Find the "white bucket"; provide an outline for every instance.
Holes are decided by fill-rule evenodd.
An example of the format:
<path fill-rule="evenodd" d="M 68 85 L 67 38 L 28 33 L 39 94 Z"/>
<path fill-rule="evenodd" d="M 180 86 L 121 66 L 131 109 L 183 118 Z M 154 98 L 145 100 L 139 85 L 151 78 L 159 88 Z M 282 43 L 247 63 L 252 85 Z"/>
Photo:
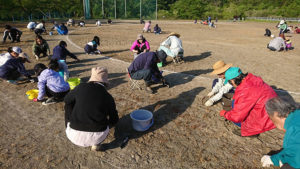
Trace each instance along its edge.
<path fill-rule="evenodd" d="M 133 128 L 137 131 L 145 131 L 149 129 L 153 124 L 153 115 L 150 111 L 141 109 L 140 110 L 136 110 L 131 113 L 130 116 L 132 120 L 132 124 Z"/>

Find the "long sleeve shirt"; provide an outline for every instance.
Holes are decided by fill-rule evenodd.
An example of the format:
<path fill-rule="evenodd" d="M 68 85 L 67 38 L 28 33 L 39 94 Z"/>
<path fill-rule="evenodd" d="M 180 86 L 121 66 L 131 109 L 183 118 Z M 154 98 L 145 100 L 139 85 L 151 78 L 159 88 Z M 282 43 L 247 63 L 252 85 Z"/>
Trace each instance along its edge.
<path fill-rule="evenodd" d="M 155 52 L 147 52 L 139 55 L 131 64 L 128 69 L 129 73 L 134 73 L 140 70 L 143 70 L 150 69 L 151 73 L 156 75 L 159 74 L 160 74 L 160 72 L 157 66 L 157 62 L 156 61 L 157 57 Z"/>
<path fill-rule="evenodd" d="M 62 60 L 66 60 L 66 57 L 69 56 L 74 59 L 78 59 L 75 55 L 68 51 L 65 47 L 62 47 L 58 45 L 53 49 L 53 52 L 52 59 Z"/>
<path fill-rule="evenodd" d="M 224 94 L 229 92 L 233 87 L 232 85 L 228 83 L 225 86 L 224 83 L 225 80 L 221 78 L 218 78 L 218 82 L 216 84 L 213 88 L 212 91 L 215 95 L 211 98 L 209 99 L 213 102 L 215 102 L 221 99 L 223 95 Z"/>
<path fill-rule="evenodd" d="M 57 93 L 64 92 L 68 91 L 70 88 L 68 83 L 64 81 L 64 78 L 59 75 L 59 73 L 53 70 L 49 69 L 45 69 L 38 77 L 38 87 L 39 91 L 38 98 L 40 100 L 42 100 L 46 92 L 45 87 L 46 89 L 46 86 L 52 91 Z"/>
<path fill-rule="evenodd" d="M 174 55 L 175 56 L 177 56 L 179 52 L 183 52 L 182 42 L 178 37 L 174 36 L 169 36 L 166 40 L 161 43 L 162 46 L 168 46 Z"/>
<path fill-rule="evenodd" d="M 2 54 L 0 56 L 0 67 L 5 64 L 8 60 L 13 59 L 13 57 L 9 54 L 11 53 L 6 52 L 8 53 Z"/>
<path fill-rule="evenodd" d="M 36 40 L 33 44 L 32 50 L 33 54 L 36 54 L 38 50 L 39 51 L 46 51 L 50 52 L 50 49 L 48 44 L 46 40 L 43 40 L 41 45 L 40 43 L 40 45 L 36 43 Z"/>
<path fill-rule="evenodd" d="M 13 40 L 18 35 L 19 36 L 23 33 L 21 31 L 15 28 L 11 28 L 10 31 L 6 30 L 4 32 L 3 38 L 3 42 L 5 42 L 8 36 L 9 38 L 9 39 Z"/>
<path fill-rule="evenodd" d="M 78 85 L 75 89 L 68 93 L 64 100 L 65 102 L 65 120 L 66 124 L 70 121 L 70 127 L 75 130 L 91 132 L 100 132 L 106 130 L 108 125 L 114 125 L 119 121 L 118 113 L 113 97 L 110 95 L 102 84 L 93 82 L 87 83 L 82 83 Z"/>
<path fill-rule="evenodd" d="M 299 124 L 300 118 L 300 109 L 297 110 L 289 114 L 285 121 L 284 127 L 286 131 L 283 142 L 283 150 L 276 154 L 271 156 L 272 161 L 275 166 L 279 166 L 279 162 L 280 160 L 283 164 L 287 163 L 294 168 L 300 168 L 300 122 Z"/>
<path fill-rule="evenodd" d="M 284 50 L 286 47 L 285 40 L 284 42 L 283 38 L 279 37 L 275 37 L 277 38 L 272 39 L 269 44 L 269 47 L 273 47 L 274 48 L 278 51 L 279 51 L 283 48 Z"/>
<path fill-rule="evenodd" d="M 134 42 L 131 47 L 130 49 L 131 51 L 135 50 L 136 46 L 137 47 L 141 50 L 143 46 L 146 46 L 146 50 L 150 51 L 150 46 L 148 41 L 144 39 L 145 40 L 141 43 L 138 42 L 138 40 L 134 41 Z"/>
<path fill-rule="evenodd" d="M 15 59 L 9 59 L 5 64 L 0 67 L 0 77 L 6 79 L 7 79 L 8 74 L 12 71 L 16 70 L 23 75 L 27 77 L 30 77 L 31 76 L 26 70 L 23 63 L 22 62 L 21 58 L 15 58 L 17 59 L 13 58 Z"/>

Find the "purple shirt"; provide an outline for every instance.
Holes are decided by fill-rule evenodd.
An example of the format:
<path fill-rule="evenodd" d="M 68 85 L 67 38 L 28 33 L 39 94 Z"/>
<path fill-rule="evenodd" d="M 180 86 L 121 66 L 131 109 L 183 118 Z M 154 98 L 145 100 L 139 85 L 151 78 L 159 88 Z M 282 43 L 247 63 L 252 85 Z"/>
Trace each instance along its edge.
<path fill-rule="evenodd" d="M 59 73 L 51 69 L 45 69 L 38 77 L 38 87 L 39 91 L 38 98 L 40 100 L 42 100 L 44 96 L 46 91 L 45 88 L 46 86 L 52 91 L 57 93 L 64 92 L 68 91 L 70 88 L 68 83 L 64 81 L 63 77 L 60 76 Z"/>
<path fill-rule="evenodd" d="M 147 52 L 139 55 L 131 64 L 128 69 L 128 71 L 130 74 L 133 73 L 138 72 L 136 71 L 150 69 L 153 74 L 155 74 L 160 73 L 159 69 L 158 69 L 156 60 L 158 59 L 156 53 L 154 52 Z"/>

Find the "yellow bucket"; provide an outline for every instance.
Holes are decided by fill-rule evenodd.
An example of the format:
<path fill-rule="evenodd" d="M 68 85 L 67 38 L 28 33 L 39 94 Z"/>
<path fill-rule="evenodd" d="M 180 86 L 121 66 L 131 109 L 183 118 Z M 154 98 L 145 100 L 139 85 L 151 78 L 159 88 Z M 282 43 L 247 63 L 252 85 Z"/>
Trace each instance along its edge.
<path fill-rule="evenodd" d="M 32 100 L 38 97 L 39 90 L 35 89 L 33 89 L 28 91 L 27 90 L 26 95 L 27 95 L 29 100 Z"/>
<path fill-rule="evenodd" d="M 72 90 L 77 86 L 80 84 L 81 80 L 80 78 L 71 78 L 66 81 L 70 84 L 69 85 L 71 90 Z"/>

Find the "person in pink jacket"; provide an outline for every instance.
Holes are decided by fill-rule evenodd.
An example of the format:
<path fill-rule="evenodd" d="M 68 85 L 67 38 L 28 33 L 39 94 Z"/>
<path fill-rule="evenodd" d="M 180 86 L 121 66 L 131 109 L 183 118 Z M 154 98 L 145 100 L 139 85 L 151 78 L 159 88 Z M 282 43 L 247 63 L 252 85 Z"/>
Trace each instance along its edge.
<path fill-rule="evenodd" d="M 143 32 L 147 32 L 145 33 L 150 32 L 151 32 L 151 21 L 149 21 L 145 23 L 143 30 Z"/>
<path fill-rule="evenodd" d="M 230 67 L 225 73 L 225 85 L 227 82 L 236 88 L 233 98 L 234 102 L 230 111 L 226 111 L 224 110 L 220 111 L 220 115 L 233 122 L 237 125 L 241 127 L 241 136 L 253 136 L 275 128 L 275 126 L 269 117 L 267 113 L 265 108 L 265 104 L 268 100 L 277 96 L 274 90 L 259 77 L 249 73 L 244 74 L 238 67 Z"/>
<path fill-rule="evenodd" d="M 134 54 L 134 60 L 140 53 L 144 53 L 150 51 L 150 46 L 148 41 L 144 38 L 142 34 L 140 34 L 137 36 L 137 40 L 135 40 L 130 49 Z"/>

